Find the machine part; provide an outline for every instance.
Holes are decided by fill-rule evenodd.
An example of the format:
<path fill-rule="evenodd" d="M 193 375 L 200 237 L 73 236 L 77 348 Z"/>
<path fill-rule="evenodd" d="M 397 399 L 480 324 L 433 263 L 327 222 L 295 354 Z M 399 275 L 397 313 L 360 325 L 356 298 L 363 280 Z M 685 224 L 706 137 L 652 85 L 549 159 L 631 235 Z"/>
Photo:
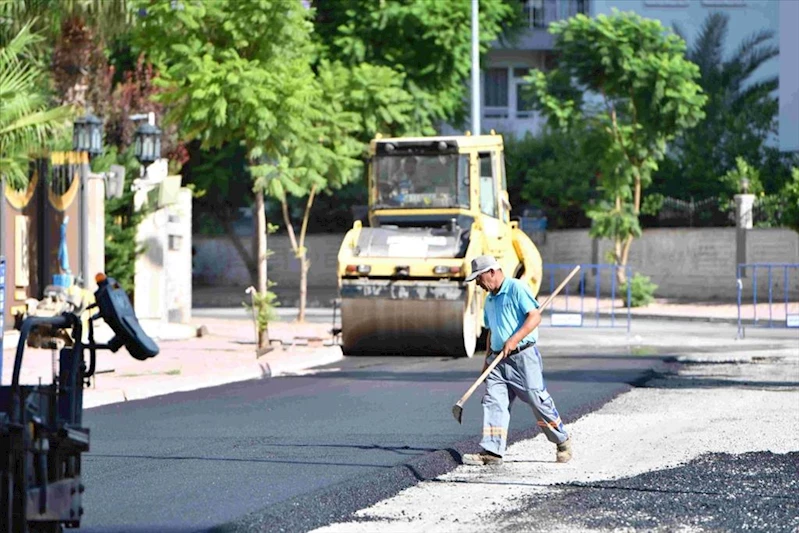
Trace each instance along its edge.
<path fill-rule="evenodd" d="M 452 408 L 452 412 L 455 419 L 462 424 L 463 405 L 473 393 L 476 389 L 488 376 L 504 357 L 504 354 L 499 354 L 474 383 L 470 387 L 467 391 L 456 403 Z M 539 308 L 539 311 L 542 312 L 580 269 L 580 265 L 577 265 L 567 276 L 555 290 L 546 299 Z"/>
<path fill-rule="evenodd" d="M 58 305 L 64 304 L 60 313 L 49 315 L 47 304 L 21 321 L 11 386 L 0 386 L 0 533 L 59 533 L 63 527 L 78 528 L 83 514 L 82 497 L 85 489 L 81 474 L 81 454 L 89 450 L 89 429 L 82 426 L 83 390 L 95 367 L 95 353 L 97 349 L 115 350 L 124 345 L 133 356 L 155 356 L 159 348 L 140 328 L 127 296 L 115 281 L 103 275 L 97 278 L 98 288 L 94 295 L 98 303 L 89 306 L 86 311 L 99 307 L 99 312 L 88 319 L 89 328 L 88 343 L 83 341 L 84 305 L 67 305 L 67 300 L 52 300 Z M 20 380 L 24 351 L 32 334 L 48 342 L 70 337 L 60 350 L 58 375 L 52 384 L 34 386 L 21 384 Z M 102 318 L 112 329 L 116 336 L 109 344 L 95 344 L 93 321 Z M 90 368 L 85 367 L 85 349 L 90 351 Z"/>
<path fill-rule="evenodd" d="M 506 273 L 528 282 L 533 294 L 537 294 L 542 278 L 542 263 L 540 254 L 532 241 L 510 218 L 510 207 L 506 190 L 502 137 L 493 133 L 489 135 L 374 139 L 370 145 L 368 228 L 358 220 L 345 236 L 338 254 L 342 348 L 345 355 L 383 354 L 472 356 L 483 329 L 482 312 L 485 293 L 478 287 L 464 282 L 472 258 L 485 254 L 494 254 Z"/>
<path fill-rule="evenodd" d="M 341 321 L 348 326 L 342 329 L 342 351 L 349 355 L 383 354 L 400 355 L 442 355 L 471 357 L 475 353 L 477 337 L 477 318 L 473 310 L 467 309 L 468 290 L 462 284 L 431 282 L 423 284 L 413 281 L 384 281 L 353 282 L 348 280 L 342 287 Z"/>

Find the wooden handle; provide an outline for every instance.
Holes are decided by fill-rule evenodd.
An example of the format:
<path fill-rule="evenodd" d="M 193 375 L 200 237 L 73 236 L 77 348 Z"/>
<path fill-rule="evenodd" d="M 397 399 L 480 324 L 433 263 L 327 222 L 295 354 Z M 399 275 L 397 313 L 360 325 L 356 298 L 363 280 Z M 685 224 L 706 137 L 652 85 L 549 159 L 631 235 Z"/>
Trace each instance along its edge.
<path fill-rule="evenodd" d="M 476 389 L 487 377 L 490 373 L 504 357 L 501 357 L 499 353 L 497 356 L 481 375 L 471 386 L 456 405 L 463 405 Z M 541 313 L 550 303 L 553 299 L 565 286 L 580 269 L 580 265 L 577 265 L 567 276 L 561 283 L 546 299 L 538 309 Z"/>

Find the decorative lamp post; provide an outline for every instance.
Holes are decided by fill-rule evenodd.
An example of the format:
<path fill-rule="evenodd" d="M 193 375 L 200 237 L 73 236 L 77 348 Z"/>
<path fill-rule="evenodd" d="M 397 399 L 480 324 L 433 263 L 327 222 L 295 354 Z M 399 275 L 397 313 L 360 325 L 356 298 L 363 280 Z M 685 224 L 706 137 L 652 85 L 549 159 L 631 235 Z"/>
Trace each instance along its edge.
<path fill-rule="evenodd" d="M 75 120 L 73 124 L 73 150 L 77 152 L 87 152 L 90 157 L 100 155 L 103 151 L 103 121 L 92 113 L 88 113 L 83 117 Z"/>
<path fill-rule="evenodd" d="M 144 166 L 151 164 L 161 157 L 161 130 L 149 122 L 145 122 L 136 130 L 135 137 L 135 155 L 138 161 Z"/>

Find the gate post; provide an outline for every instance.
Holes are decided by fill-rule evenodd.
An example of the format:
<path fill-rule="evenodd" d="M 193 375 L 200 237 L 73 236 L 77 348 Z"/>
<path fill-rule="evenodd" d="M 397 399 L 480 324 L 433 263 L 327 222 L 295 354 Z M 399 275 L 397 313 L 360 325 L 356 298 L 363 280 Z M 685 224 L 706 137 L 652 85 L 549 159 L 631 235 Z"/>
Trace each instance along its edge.
<path fill-rule="evenodd" d="M 744 194 L 735 194 L 734 199 L 736 210 L 736 264 L 741 265 L 747 263 L 746 244 L 747 230 L 753 228 L 753 207 L 755 195 L 746 193 L 746 187 L 744 187 Z M 739 272 L 738 278 L 746 276 L 746 271 Z"/>
<path fill-rule="evenodd" d="M 3 360 L 4 338 L 5 303 L 5 257 L 0 254 L 0 383 L 2 380 Z M 4 197 L 0 196 L 0 200 L 4 201 Z"/>
<path fill-rule="evenodd" d="M 743 339 L 743 331 L 741 315 L 742 295 L 742 281 L 741 277 L 742 265 L 739 264 L 737 267 L 738 272 L 737 281 L 737 319 L 738 329 L 736 337 L 738 339 Z"/>

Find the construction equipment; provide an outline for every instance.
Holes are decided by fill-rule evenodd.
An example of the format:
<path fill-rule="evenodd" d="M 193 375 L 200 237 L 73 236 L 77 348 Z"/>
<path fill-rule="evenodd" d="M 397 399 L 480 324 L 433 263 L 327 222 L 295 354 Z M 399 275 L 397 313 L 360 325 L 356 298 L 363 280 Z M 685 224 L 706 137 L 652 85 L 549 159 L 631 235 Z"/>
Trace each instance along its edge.
<path fill-rule="evenodd" d="M 95 302 L 86 307 L 78 303 L 65 305 L 60 313 L 48 315 L 30 315 L 21 322 L 11 385 L 0 387 L 0 533 L 58 533 L 63 527 L 78 528 L 84 511 L 81 501 L 85 488 L 81 476 L 81 453 L 89 451 L 89 429 L 82 425 L 83 391 L 96 368 L 96 349 L 108 349 L 115 352 L 123 346 L 136 359 L 145 360 L 158 354 L 158 346 L 141 329 L 126 293 L 113 279 L 99 273 L 97 279 L 98 289 L 94 294 Z M 24 352 L 29 337 L 35 330 L 37 338 L 36 344 L 43 346 L 61 345 L 58 373 L 51 384 L 21 385 L 20 378 Z M 105 344 L 95 343 L 93 323 L 102 318 L 115 335 Z M 97 308 L 97 312 L 88 319 L 88 342 L 84 343 L 82 313 Z M 69 341 L 65 342 L 64 330 L 69 331 Z M 88 349 L 88 366 L 84 358 Z"/>
<path fill-rule="evenodd" d="M 358 220 L 344 238 L 338 256 L 338 277 L 341 305 L 341 338 L 343 352 L 348 355 L 383 354 L 473 356 L 483 328 L 484 290 L 464 282 L 472 258 L 485 254 L 495 255 L 507 275 L 525 280 L 536 295 L 543 277 L 541 256 L 534 244 L 515 221 L 511 221 L 505 174 L 502 136 L 492 135 L 403 138 L 376 138 L 370 143 L 368 228 Z"/>
<path fill-rule="evenodd" d="M 463 406 L 468 399 L 482 382 L 486 379 L 491 372 L 501 361 L 505 357 L 504 354 L 499 354 L 483 372 L 467 391 L 456 403 L 452 409 L 453 417 L 460 423 L 462 423 Z M 550 294 L 539 308 L 539 311 L 542 312 L 580 269 L 580 265 L 577 265 L 567 276 L 555 290 Z"/>

